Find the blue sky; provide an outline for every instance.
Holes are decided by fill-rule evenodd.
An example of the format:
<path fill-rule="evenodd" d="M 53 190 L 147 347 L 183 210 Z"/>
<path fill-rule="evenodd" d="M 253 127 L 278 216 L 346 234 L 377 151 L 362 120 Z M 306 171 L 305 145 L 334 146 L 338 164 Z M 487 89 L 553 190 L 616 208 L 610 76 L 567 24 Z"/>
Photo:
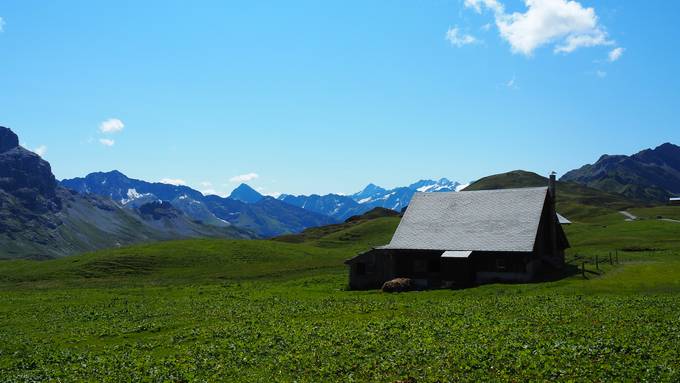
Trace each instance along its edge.
<path fill-rule="evenodd" d="M 119 170 L 136 179 L 182 181 L 197 189 L 226 194 L 243 179 L 266 193 L 354 193 L 370 182 L 390 187 L 407 184 L 418 179 L 446 177 L 463 182 L 514 169 L 561 173 L 596 160 L 601 154 L 630 153 L 666 142 L 680 143 L 680 81 L 677 75 L 680 3 L 664 1 L 471 0 L 433 1 L 200 1 L 198 5 L 177 1 L 114 2 L 21 0 L 0 2 L 0 124 L 12 128 L 28 148 L 42 152 L 58 178 L 81 176 L 94 171 Z"/>

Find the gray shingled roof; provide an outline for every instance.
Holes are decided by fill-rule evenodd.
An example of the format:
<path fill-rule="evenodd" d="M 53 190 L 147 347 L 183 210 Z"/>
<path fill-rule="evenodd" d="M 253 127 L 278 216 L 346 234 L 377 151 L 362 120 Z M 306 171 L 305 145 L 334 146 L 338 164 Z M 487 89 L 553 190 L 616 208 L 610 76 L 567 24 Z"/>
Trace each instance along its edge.
<path fill-rule="evenodd" d="M 455 250 L 464 251 L 498 251 L 529 252 L 533 250 L 543 207 L 547 196 L 547 187 L 532 188 L 475 191 L 428 193 L 416 193 L 410 203 L 389 245 L 381 247 L 385 249 Z"/>

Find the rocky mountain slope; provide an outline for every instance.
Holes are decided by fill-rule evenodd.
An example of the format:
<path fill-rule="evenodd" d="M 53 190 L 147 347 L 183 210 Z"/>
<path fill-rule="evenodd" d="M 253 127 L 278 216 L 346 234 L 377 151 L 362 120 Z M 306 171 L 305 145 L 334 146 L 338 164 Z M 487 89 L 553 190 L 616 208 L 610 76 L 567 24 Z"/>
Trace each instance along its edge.
<path fill-rule="evenodd" d="M 657 202 L 666 202 L 670 196 L 680 196 L 680 147 L 669 142 L 652 149 L 646 149 L 631 156 L 621 155 L 603 155 L 593 164 L 589 164 L 566 173 L 560 180 L 574 182 L 603 191 L 618 193 L 631 198 Z"/>
<path fill-rule="evenodd" d="M 243 183 L 227 198 L 211 195 L 206 197 L 198 191 L 186 186 L 178 186 L 161 183 L 152 183 L 130 178 L 117 171 L 93 173 L 81 178 L 62 180 L 61 185 L 84 195 L 97 195 L 111 198 L 126 208 L 133 210 L 146 203 L 157 201 L 166 201 L 191 219 L 212 226 L 231 226 L 241 227 L 254 232 L 261 236 L 266 237 L 298 232 L 310 227 L 325 225 L 338 222 L 335 218 L 288 204 L 270 197 L 266 197 Z"/>
<path fill-rule="evenodd" d="M 208 226 L 195 222 L 182 213 L 158 223 L 160 219 L 144 216 L 133 210 L 123 209 L 111 199 L 95 195 L 82 195 L 59 186 L 53 174 L 49 163 L 36 154 L 19 146 L 18 137 L 9 129 L 0 126 L 0 258 L 50 258 L 108 247 L 113 247 L 142 242 L 181 238 L 201 237 L 251 238 L 255 235 L 248 231 L 231 227 Z"/>

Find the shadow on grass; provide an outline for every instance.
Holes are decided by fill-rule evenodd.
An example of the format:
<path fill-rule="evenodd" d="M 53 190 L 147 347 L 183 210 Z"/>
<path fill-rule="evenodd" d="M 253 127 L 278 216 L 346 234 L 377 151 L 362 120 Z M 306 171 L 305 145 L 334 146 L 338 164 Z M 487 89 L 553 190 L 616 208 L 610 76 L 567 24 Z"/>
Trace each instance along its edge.
<path fill-rule="evenodd" d="M 582 273 L 580 267 L 576 265 L 572 264 L 567 264 L 561 269 L 551 269 L 543 271 L 537 275 L 530 283 L 538 283 L 553 282 L 558 281 L 562 279 L 568 278 Z M 586 269 L 586 273 L 590 272 Z"/>

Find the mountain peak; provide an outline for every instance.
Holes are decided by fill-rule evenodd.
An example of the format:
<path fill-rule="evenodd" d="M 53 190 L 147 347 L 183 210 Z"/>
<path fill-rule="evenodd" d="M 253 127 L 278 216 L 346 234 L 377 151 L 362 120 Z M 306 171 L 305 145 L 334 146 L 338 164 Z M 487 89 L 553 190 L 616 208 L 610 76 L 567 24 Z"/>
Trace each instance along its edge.
<path fill-rule="evenodd" d="M 3 153 L 19 146 L 18 136 L 10 129 L 5 127 L 0 126 L 0 153 Z"/>
<path fill-rule="evenodd" d="M 129 180 L 129 177 L 117 170 L 110 170 L 112 171 L 99 173 L 99 175 L 104 176 L 107 178 L 111 179 L 122 180 Z"/>
<path fill-rule="evenodd" d="M 49 163 L 36 154 L 19 146 L 17 135 L 8 128 L 0 127 L 0 189 L 22 200 L 30 209 L 36 210 L 53 204 L 45 201 L 56 200 L 56 192 L 57 182 L 51 170 Z"/>
<path fill-rule="evenodd" d="M 376 192 L 381 192 L 385 191 L 385 189 L 379 186 L 372 183 L 370 183 L 360 192 L 356 194 L 372 194 Z"/>
<path fill-rule="evenodd" d="M 452 181 L 446 178 L 440 178 L 438 181 L 426 179 L 422 179 L 408 186 L 412 190 L 420 192 L 432 192 L 451 191 L 455 191 L 456 187 L 460 185 L 458 182 Z"/>
<path fill-rule="evenodd" d="M 242 182 L 237 188 L 233 190 L 229 197 L 229 198 L 243 202 L 248 203 L 254 203 L 258 202 L 263 199 L 263 195 L 262 195 L 248 185 Z"/>
<path fill-rule="evenodd" d="M 665 143 L 653 149 L 645 149 L 633 155 L 602 155 L 597 162 L 570 171 L 562 176 L 561 181 L 573 181 L 597 189 L 608 192 L 619 193 L 629 198 L 653 202 L 666 202 L 670 195 L 680 192 L 680 147 L 670 143 Z"/>
<path fill-rule="evenodd" d="M 656 152 L 667 152 L 680 153 L 680 146 L 678 146 L 669 142 L 668 142 L 661 145 L 660 145 L 653 150 Z"/>

